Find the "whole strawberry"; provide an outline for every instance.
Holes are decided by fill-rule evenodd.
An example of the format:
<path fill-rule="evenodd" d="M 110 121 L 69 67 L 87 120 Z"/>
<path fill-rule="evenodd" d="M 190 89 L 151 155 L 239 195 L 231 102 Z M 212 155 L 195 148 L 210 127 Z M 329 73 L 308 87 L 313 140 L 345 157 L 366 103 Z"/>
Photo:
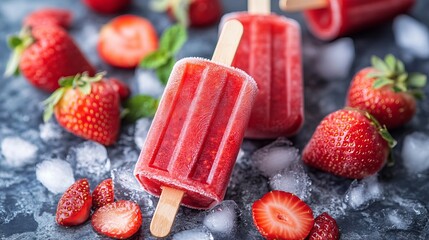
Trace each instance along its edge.
<path fill-rule="evenodd" d="M 89 217 L 92 203 L 92 199 L 90 191 L 90 187 L 87 179 L 80 179 L 70 186 L 62 196 L 58 203 L 56 213 L 56 221 L 59 225 L 66 226 L 73 226 L 78 225 L 86 221 Z"/>
<path fill-rule="evenodd" d="M 41 26 L 30 29 L 24 28 L 18 36 L 12 36 L 9 40 L 10 47 L 14 49 L 5 73 L 6 77 L 18 73 L 18 66 L 21 73 L 26 77 L 28 81 L 36 87 L 45 91 L 52 92 L 59 87 L 58 82 L 59 78 L 86 72 L 90 75 L 95 74 L 95 70 L 82 53 L 71 37 L 61 27 L 51 26 Z"/>
<path fill-rule="evenodd" d="M 72 20 L 72 12 L 64 9 L 48 8 L 44 8 L 35 11 L 29 14 L 23 21 L 23 25 L 28 27 L 49 26 L 57 26 L 66 29 L 70 27 Z"/>
<path fill-rule="evenodd" d="M 339 229 L 335 219 L 331 217 L 328 213 L 324 212 L 317 217 L 316 217 L 314 221 L 314 225 L 307 239 L 308 240 L 338 240 L 340 235 Z"/>
<path fill-rule="evenodd" d="M 388 129 L 399 127 L 410 121 L 416 112 L 416 99 L 421 99 L 423 96 L 422 88 L 426 85 L 426 76 L 418 73 L 409 74 L 405 71 L 403 63 L 392 55 L 387 55 L 384 61 L 376 57 L 372 57 L 372 67 L 365 68 L 356 74 L 349 88 L 346 103 L 349 106 L 367 111 L 375 117 L 382 125 L 386 125 Z"/>
<path fill-rule="evenodd" d="M 130 0 L 82 0 L 83 3 L 91 9 L 96 12 L 104 14 L 112 14 L 117 13 L 125 9 L 130 5 L 132 1 Z"/>
<path fill-rule="evenodd" d="M 110 82 L 103 79 L 103 74 L 98 74 L 94 77 L 90 77 L 85 73 L 70 77 L 62 78 L 60 81 L 61 88 L 57 89 L 45 102 L 46 107 L 43 120 L 47 121 L 54 112 L 57 120 L 60 125 L 70 132 L 80 137 L 98 142 L 104 145 L 110 145 L 115 143 L 119 132 L 120 124 L 120 97 L 118 93 Z"/>
<path fill-rule="evenodd" d="M 220 19 L 222 12 L 222 6 L 220 0 L 179 0 L 175 1 L 169 0 L 156 0 L 154 5 L 155 10 L 162 11 L 167 11 L 170 17 L 178 21 L 186 26 L 203 27 L 211 25 L 215 23 Z"/>
<path fill-rule="evenodd" d="M 397 143 L 391 136 L 386 129 L 379 124 L 376 119 L 366 112 L 361 110 L 349 108 L 345 108 L 330 114 L 324 118 L 316 129 L 313 135 L 303 151 L 302 159 L 306 164 L 342 177 L 360 179 L 378 172 L 385 164 L 391 149 Z"/>

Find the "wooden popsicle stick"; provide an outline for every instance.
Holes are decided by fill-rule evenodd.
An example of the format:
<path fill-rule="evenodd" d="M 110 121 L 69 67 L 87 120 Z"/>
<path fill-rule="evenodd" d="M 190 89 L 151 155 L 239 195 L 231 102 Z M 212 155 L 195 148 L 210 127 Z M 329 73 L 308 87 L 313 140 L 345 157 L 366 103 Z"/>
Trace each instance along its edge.
<path fill-rule="evenodd" d="M 224 64 L 230 66 L 234 58 L 237 49 L 243 33 L 243 25 L 237 20 L 228 20 L 224 25 L 222 30 L 216 47 L 212 59 L 212 61 Z"/>
<path fill-rule="evenodd" d="M 264 15 L 271 14 L 271 9 L 270 0 L 248 0 L 248 12 L 251 14 L 262 14 Z"/>
<path fill-rule="evenodd" d="M 328 4 L 328 0 L 280 0 L 280 8 L 285 11 L 292 12 L 308 10 L 313 9 L 323 8 L 327 6 Z"/>
<path fill-rule="evenodd" d="M 151 222 L 150 227 L 150 231 L 153 236 L 161 238 L 168 235 L 170 231 L 176 215 L 182 199 L 184 194 L 184 191 L 168 187 L 162 187 L 162 190 L 158 204 Z"/>

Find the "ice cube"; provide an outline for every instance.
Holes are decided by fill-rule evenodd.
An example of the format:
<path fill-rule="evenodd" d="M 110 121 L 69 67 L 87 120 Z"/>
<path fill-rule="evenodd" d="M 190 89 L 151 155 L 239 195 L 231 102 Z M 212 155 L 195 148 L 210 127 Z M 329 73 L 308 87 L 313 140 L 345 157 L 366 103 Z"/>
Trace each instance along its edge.
<path fill-rule="evenodd" d="M 377 179 L 377 175 L 373 175 L 363 179 L 359 181 L 358 180 L 354 180 L 347 191 L 345 198 L 346 202 L 354 209 L 363 209 L 373 202 L 382 198 L 383 191 L 381 186 Z"/>
<path fill-rule="evenodd" d="M 305 201 L 310 198 L 311 192 L 311 180 L 305 170 L 303 166 L 300 162 L 296 161 L 294 163 L 285 170 L 284 170 L 270 179 L 270 185 L 273 190 L 279 190 L 292 193 L 299 197 L 301 199 Z"/>
<path fill-rule="evenodd" d="M 58 159 L 53 159 L 49 160 L 46 160 L 36 165 L 36 174 L 37 180 L 41 182 L 49 191 L 55 194 L 62 193 L 71 185 L 75 182 L 74 176 L 73 174 L 73 170 L 71 166 L 68 162 Z"/>
<path fill-rule="evenodd" d="M 414 173 L 419 173 L 425 171 L 429 168 L 429 149 L 426 147 L 429 146 L 429 135 L 421 132 L 415 132 L 410 134 L 405 137 L 402 149 L 402 155 L 403 163 L 409 172 Z"/>
<path fill-rule="evenodd" d="M 14 167 L 21 167 L 30 164 L 34 162 L 37 156 L 38 147 L 35 145 L 19 137 L 15 136 L 5 137 L 1 143 L 1 151 L 6 161 L 7 165 Z"/>
<path fill-rule="evenodd" d="M 274 142 L 260 149 L 253 154 L 251 158 L 254 163 L 264 176 L 268 177 L 272 177 L 277 173 L 288 167 L 291 163 L 295 161 L 299 158 L 298 149 L 292 146 L 291 142 L 285 138 L 279 138 Z"/>
<path fill-rule="evenodd" d="M 143 216 L 151 216 L 155 210 L 154 205 L 154 197 L 147 193 L 141 186 L 135 177 L 133 173 L 134 163 L 129 163 L 124 166 L 118 169 L 114 169 L 111 171 L 111 175 L 113 182 L 115 199 L 120 200 L 129 200 L 138 203 L 141 207 L 142 212 Z"/>
<path fill-rule="evenodd" d="M 91 178 L 98 179 L 102 177 L 110 171 L 110 160 L 108 157 L 106 148 L 102 145 L 96 142 L 90 141 L 85 141 L 70 150 L 69 159 L 76 162 L 76 173 L 81 176 Z"/>
<path fill-rule="evenodd" d="M 213 236 L 207 229 L 203 228 L 197 228 L 193 229 L 187 230 L 174 234 L 172 239 L 175 240 L 214 240 L 214 238 Z"/>
<path fill-rule="evenodd" d="M 156 74 L 153 70 L 148 70 L 140 68 L 137 68 L 136 71 L 135 76 L 138 87 L 139 93 L 142 94 L 148 95 L 153 97 L 158 98 L 162 96 L 165 87 L 158 78 Z"/>
<path fill-rule="evenodd" d="M 400 47 L 405 51 L 415 57 L 422 58 L 429 58 L 429 35 L 428 28 L 423 24 L 419 22 L 413 18 L 406 15 L 401 15 L 396 17 L 393 23 L 393 30 L 396 42 L 396 44 Z"/>
<path fill-rule="evenodd" d="M 203 223 L 211 232 L 216 233 L 220 233 L 225 235 L 229 235 L 234 232 L 236 228 L 237 214 L 239 210 L 237 204 L 232 200 L 227 200 L 222 202 L 209 211 L 209 213 L 204 217 Z"/>
<path fill-rule="evenodd" d="M 350 181 L 343 178 L 337 177 L 333 175 L 328 173 L 316 172 L 309 172 L 308 174 L 310 177 L 312 185 L 311 186 L 311 197 L 307 201 L 312 209 L 315 217 L 326 211 L 328 213 L 334 218 L 338 218 L 346 214 L 347 205 L 344 201 L 344 196 L 347 190 L 345 186 L 350 185 Z M 349 181 L 349 184 L 346 183 Z"/>
<path fill-rule="evenodd" d="M 40 138 L 45 142 L 51 141 L 54 140 L 58 140 L 62 138 L 63 136 L 63 131 L 60 126 L 52 121 L 50 121 L 39 125 L 40 134 Z"/>
<path fill-rule="evenodd" d="M 141 118 L 136 122 L 135 129 L 134 139 L 135 143 L 140 149 L 142 148 L 145 141 L 150 127 L 152 122 L 152 119 L 148 118 Z"/>
<path fill-rule="evenodd" d="M 316 61 L 315 69 L 318 74 L 322 77 L 327 80 L 334 80 L 346 78 L 350 71 L 353 61 L 355 55 L 354 44 L 352 39 L 348 38 L 341 38 L 323 47 L 320 51 Z"/>

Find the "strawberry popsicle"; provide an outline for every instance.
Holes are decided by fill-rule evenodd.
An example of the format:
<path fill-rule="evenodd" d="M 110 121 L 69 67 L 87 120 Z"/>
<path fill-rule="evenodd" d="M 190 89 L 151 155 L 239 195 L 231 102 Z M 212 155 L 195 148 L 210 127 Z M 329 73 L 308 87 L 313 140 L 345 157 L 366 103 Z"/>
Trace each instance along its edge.
<path fill-rule="evenodd" d="M 230 66 L 242 34 L 242 26 L 237 20 L 226 23 L 213 56 L 212 61 L 199 58 L 186 58 L 179 61 L 175 65 L 160 103 L 134 171 L 136 177 L 146 191 L 161 198 L 151 225 L 151 231 L 154 236 L 162 237 L 168 234 L 169 229 L 160 229 L 173 222 L 164 223 L 162 218 L 173 218 L 179 204 L 196 209 L 208 209 L 223 200 L 234 164 L 243 138 L 257 90 L 256 82 L 243 71 Z M 178 201 L 177 206 L 170 201 Z"/>
<path fill-rule="evenodd" d="M 416 0 L 308 0 L 304 1 L 300 0 L 282 0 L 279 5 L 283 10 L 290 11 L 305 10 L 304 13 L 309 28 L 315 36 L 323 40 L 330 40 L 380 24 L 393 19 L 397 15 L 407 12 L 414 4 Z"/>
<path fill-rule="evenodd" d="M 243 36 L 237 51 L 232 65 L 243 70 L 253 77 L 258 85 L 258 95 L 252 111 L 245 137 L 263 139 L 294 135 L 299 131 L 304 121 L 303 100 L 303 89 L 301 61 L 300 28 L 296 21 L 270 13 L 270 0 L 249 0 L 248 5 L 248 12 L 238 12 L 227 14 L 223 17 L 222 22 L 233 19 L 240 21 L 244 28 Z"/>

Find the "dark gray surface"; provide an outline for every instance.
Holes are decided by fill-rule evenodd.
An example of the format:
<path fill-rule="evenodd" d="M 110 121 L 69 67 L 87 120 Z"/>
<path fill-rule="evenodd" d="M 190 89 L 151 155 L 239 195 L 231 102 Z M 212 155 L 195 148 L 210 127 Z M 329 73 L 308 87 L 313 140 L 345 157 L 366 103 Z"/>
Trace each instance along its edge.
<path fill-rule="evenodd" d="M 326 209 L 341 209 L 340 213 L 335 214 L 344 239 L 429 239 L 429 231 L 427 209 L 429 205 L 428 171 L 415 175 L 407 173 L 403 168 L 400 154 L 404 137 L 415 131 L 428 133 L 429 104 L 426 100 L 419 103 L 419 111 L 411 123 L 392 132 L 399 144 L 393 151 L 398 163 L 394 167 L 383 169 L 378 178 L 384 190 L 383 197 L 361 210 L 355 210 L 344 205 L 344 195 L 352 181 L 333 177 L 311 169 L 307 169 L 312 180 L 312 195 L 308 201 L 317 214 Z M 103 239 L 95 233 L 88 222 L 81 226 L 68 229 L 57 226 L 54 221 L 54 216 L 57 202 L 60 197 L 49 192 L 35 179 L 35 163 L 22 168 L 11 168 L 3 164 L 5 158 L 0 155 L 0 239 Z M 320 120 L 331 111 L 342 107 L 349 82 L 354 73 L 363 67 L 368 65 L 370 56 L 374 54 L 383 56 L 389 52 L 401 57 L 404 53 L 395 44 L 391 24 L 386 24 L 366 32 L 353 35 L 356 57 L 347 77 L 343 79 L 321 79 L 314 71 L 313 63 L 304 54 L 305 107 L 306 121 L 302 131 L 291 140 L 301 151 Z M 8 136 L 19 136 L 28 140 L 38 146 L 39 150 L 36 163 L 54 157 L 66 160 L 71 147 L 84 141 L 64 133 L 60 142 L 45 142 L 40 139 L 39 126 L 42 122 L 42 110 L 41 103 L 48 95 L 33 88 L 21 77 L 0 80 L 0 141 Z M 21 21 L 28 12 L 46 6 L 54 6 L 68 8 L 74 12 L 75 18 L 71 33 L 92 62 L 101 70 L 106 70 L 110 76 L 117 76 L 135 87 L 134 72 L 131 70 L 121 70 L 110 67 L 100 60 L 95 51 L 96 35 L 87 36 L 91 30 L 97 29 L 113 17 L 94 14 L 81 5 L 79 1 L 71 0 L 64 1 L 44 0 L 35 1 L 15 0 L 0 0 L 0 70 L 3 71 L 9 52 L 6 46 L 5 36 L 19 30 Z M 269 142 L 256 142 L 244 141 L 245 154 L 243 160 L 235 167 L 232 183 L 225 198 L 236 201 L 241 211 L 236 235 L 223 238 L 228 239 L 262 239 L 254 227 L 250 215 L 250 204 L 269 190 L 267 178 L 261 176 L 252 164 L 247 160 L 255 144 L 260 146 Z M 123 166 L 133 166 L 124 162 L 135 162 L 139 151 L 133 140 L 134 125 L 123 125 L 120 140 L 115 146 L 107 148 L 112 164 L 112 169 Z M 210 28 L 190 30 L 190 38 L 179 57 L 191 56 L 210 57 L 217 39 L 217 25 Z M 149 12 L 145 1 L 136 1 L 128 12 L 146 17 L 154 23 L 159 33 L 171 23 L 165 15 Z M 190 228 L 201 227 L 201 212 L 181 208 L 173 233 Z M 402 212 L 401 218 L 410 218 L 411 227 L 401 229 L 387 225 L 386 216 L 387 209 L 397 209 Z M 429 1 L 419 0 L 410 15 L 429 26 Z M 405 64 L 412 71 L 429 72 L 429 61 L 416 59 Z M 245 1 L 224 1 L 224 13 L 246 9 Z M 304 43 L 321 48 L 326 44 L 315 39 L 306 30 L 305 25 L 301 24 Z M 148 231 L 150 219 L 145 216 L 142 228 L 136 239 L 150 239 Z M 297 14 L 287 14 L 302 23 L 302 17 Z M 91 179 L 92 189 L 98 181 Z M 281 12 L 274 3 L 274 11 Z M 75 178 L 85 177 L 75 173 Z M 410 208 L 421 213 L 416 215 Z"/>

